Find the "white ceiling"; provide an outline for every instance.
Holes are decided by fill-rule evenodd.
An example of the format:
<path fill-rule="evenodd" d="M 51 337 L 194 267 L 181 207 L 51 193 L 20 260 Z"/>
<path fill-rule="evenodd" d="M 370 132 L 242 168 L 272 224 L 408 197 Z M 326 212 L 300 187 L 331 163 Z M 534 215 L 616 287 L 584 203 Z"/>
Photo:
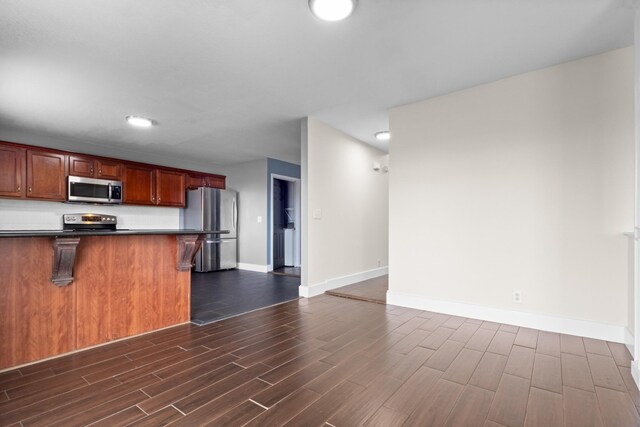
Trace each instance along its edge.
<path fill-rule="evenodd" d="M 85 143 L 87 152 L 127 152 L 203 164 L 226 164 L 268 157 L 299 163 L 300 151 L 300 118 L 311 115 L 363 141 L 385 148 L 372 134 L 388 127 L 387 109 L 531 70 L 633 44 L 633 0 L 360 0 L 354 15 L 341 23 L 323 23 L 311 16 L 306 0 L 91 0 L 0 0 L 0 130 L 17 134 L 24 131 Z M 146 130 L 131 128 L 123 119 L 130 113 L 157 119 L 159 126 Z"/>

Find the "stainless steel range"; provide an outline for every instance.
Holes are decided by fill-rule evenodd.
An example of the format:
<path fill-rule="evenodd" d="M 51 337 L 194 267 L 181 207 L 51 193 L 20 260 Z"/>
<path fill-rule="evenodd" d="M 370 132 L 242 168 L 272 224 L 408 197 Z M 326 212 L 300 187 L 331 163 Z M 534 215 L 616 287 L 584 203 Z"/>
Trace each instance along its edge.
<path fill-rule="evenodd" d="M 63 214 L 63 230 L 81 231 L 84 230 L 97 231 L 101 230 L 108 231 L 116 231 L 117 220 L 116 216 L 110 215 L 91 213 L 78 213 L 76 214 Z"/>

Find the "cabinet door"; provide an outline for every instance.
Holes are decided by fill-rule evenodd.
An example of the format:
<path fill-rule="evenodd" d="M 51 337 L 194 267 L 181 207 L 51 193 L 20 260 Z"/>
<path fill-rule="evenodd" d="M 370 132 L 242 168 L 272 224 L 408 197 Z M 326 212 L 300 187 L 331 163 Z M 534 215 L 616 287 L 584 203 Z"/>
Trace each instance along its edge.
<path fill-rule="evenodd" d="M 24 197 L 25 191 L 24 185 L 25 177 L 25 149 L 10 146 L 0 145 L 0 197 L 15 197 L 17 198 Z"/>
<path fill-rule="evenodd" d="M 215 188 L 220 189 L 225 189 L 225 177 L 223 176 L 216 175 L 212 175 L 207 177 L 207 187 Z"/>
<path fill-rule="evenodd" d="M 123 182 L 123 202 L 130 204 L 153 205 L 156 203 L 155 186 L 155 169 L 142 166 L 125 165 L 124 169 Z"/>
<path fill-rule="evenodd" d="M 187 189 L 191 190 L 192 189 L 196 189 L 202 187 L 206 187 L 207 185 L 205 176 L 198 176 L 192 175 L 187 178 Z"/>
<path fill-rule="evenodd" d="M 74 155 L 68 155 L 69 175 L 75 176 L 88 177 L 95 177 L 95 162 L 93 158 Z"/>
<path fill-rule="evenodd" d="M 185 189 L 186 184 L 185 175 L 182 173 L 160 169 L 157 169 L 157 204 L 164 206 L 174 206 L 185 207 Z"/>
<path fill-rule="evenodd" d="M 66 178 L 65 155 L 63 154 L 33 150 L 27 150 L 27 198 L 32 198 L 63 201 L 66 199 L 65 182 Z"/>
<path fill-rule="evenodd" d="M 117 162 L 104 160 L 97 160 L 97 178 L 120 180 L 122 177 L 122 164 Z"/>

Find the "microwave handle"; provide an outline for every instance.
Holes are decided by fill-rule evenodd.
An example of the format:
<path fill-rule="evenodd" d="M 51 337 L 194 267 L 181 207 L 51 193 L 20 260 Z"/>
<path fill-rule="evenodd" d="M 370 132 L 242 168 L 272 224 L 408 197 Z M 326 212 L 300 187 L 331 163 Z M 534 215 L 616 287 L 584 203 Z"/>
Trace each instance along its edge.
<path fill-rule="evenodd" d="M 112 197 L 112 186 L 110 182 L 108 185 L 108 201 L 111 201 Z"/>

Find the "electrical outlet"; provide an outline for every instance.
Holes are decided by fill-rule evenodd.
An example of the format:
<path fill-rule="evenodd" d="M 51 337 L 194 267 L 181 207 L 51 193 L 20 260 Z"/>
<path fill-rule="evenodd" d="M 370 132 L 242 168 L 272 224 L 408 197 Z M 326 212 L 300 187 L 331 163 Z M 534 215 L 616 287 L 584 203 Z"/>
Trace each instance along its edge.
<path fill-rule="evenodd" d="M 522 303 L 522 292 L 518 290 L 514 290 L 513 293 L 513 302 L 516 303 Z"/>
<path fill-rule="evenodd" d="M 261 217 L 263 216 L 257 216 L 257 223 L 262 223 L 263 218 Z"/>

